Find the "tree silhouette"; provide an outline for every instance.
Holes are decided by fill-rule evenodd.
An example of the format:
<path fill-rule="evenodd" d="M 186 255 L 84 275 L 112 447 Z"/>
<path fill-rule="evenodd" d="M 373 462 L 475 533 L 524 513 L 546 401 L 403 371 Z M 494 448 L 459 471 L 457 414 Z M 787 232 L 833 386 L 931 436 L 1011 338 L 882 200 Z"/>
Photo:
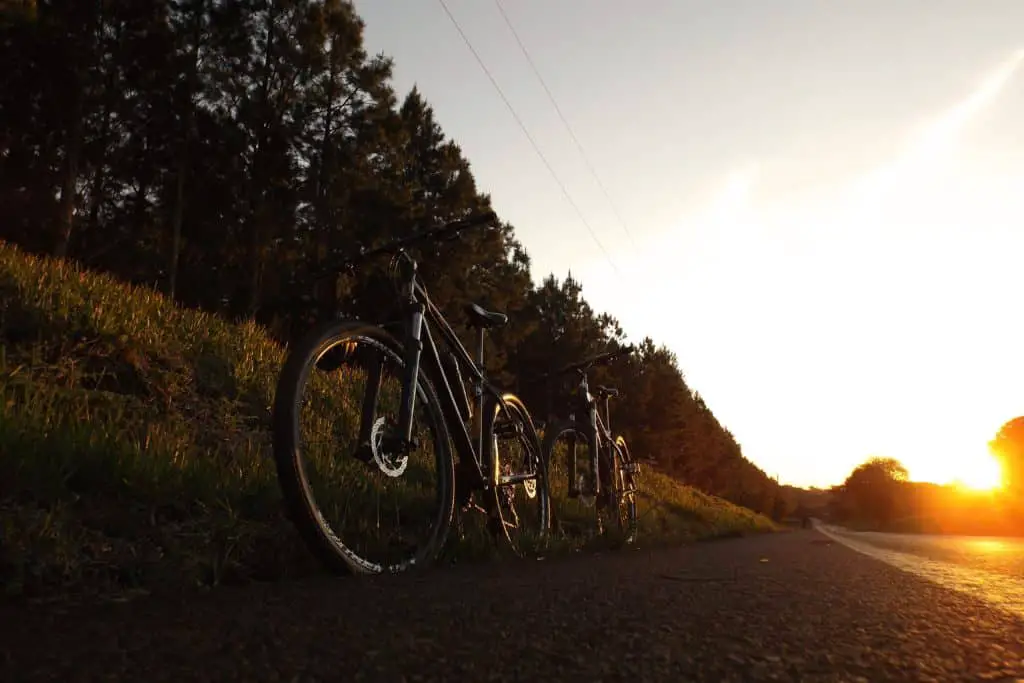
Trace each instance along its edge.
<path fill-rule="evenodd" d="M 369 263 L 354 276 L 312 280 L 311 276 L 358 248 L 378 244 L 419 228 L 492 208 L 457 142 L 446 136 L 423 92 L 395 93 L 390 58 L 365 52 L 362 20 L 347 0 L 111 0 L 101 2 L 0 0 L 0 237 L 31 252 L 62 255 L 135 284 L 159 288 L 179 304 L 263 324 L 281 341 L 290 341 L 318 317 L 339 313 L 378 320 L 394 314 L 385 264 Z M 531 282 L 528 256 L 510 224 L 499 229 L 469 233 L 452 242 L 415 248 L 432 301 L 448 314 L 466 343 L 473 340 L 459 312 L 468 299 L 508 313 L 511 324 L 487 336 L 487 367 L 499 382 L 516 388 L 516 381 L 627 343 L 614 312 L 596 312 L 583 297 L 583 284 L 571 276 Z M 768 514 L 786 514 L 780 486 L 746 457 L 735 438 L 685 380 L 678 358 L 663 345 L 644 337 L 633 356 L 594 371 L 593 382 L 617 385 L 623 393 L 613 405 L 613 426 L 628 438 L 633 455 L 699 488 Z M 560 411 L 538 387 L 521 387 L 538 419 Z"/>
<path fill-rule="evenodd" d="M 909 477 L 906 469 L 897 459 L 886 457 L 872 457 L 854 469 L 841 486 L 834 489 L 843 516 L 873 523 L 880 526 L 892 521 L 895 517 L 900 501 L 900 490 Z"/>
<path fill-rule="evenodd" d="M 1003 425 L 989 444 L 991 450 L 1001 462 L 1005 488 L 1018 494 L 1024 492 L 1024 415 L 1010 420 Z"/>

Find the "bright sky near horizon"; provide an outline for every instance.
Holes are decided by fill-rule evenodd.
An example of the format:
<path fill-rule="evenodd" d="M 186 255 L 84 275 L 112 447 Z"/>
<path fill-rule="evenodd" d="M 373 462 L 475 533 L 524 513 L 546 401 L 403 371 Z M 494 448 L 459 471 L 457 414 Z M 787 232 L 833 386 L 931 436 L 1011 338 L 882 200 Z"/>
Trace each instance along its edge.
<path fill-rule="evenodd" d="M 534 280 L 573 273 L 593 307 L 617 316 L 632 341 L 648 336 L 675 351 L 688 382 L 735 435 L 747 457 L 787 484 L 836 484 L 869 455 L 893 456 L 908 466 L 912 479 L 945 482 L 970 475 L 1002 422 L 1024 413 L 1024 272 L 1024 2 L 1017 0 L 847 0 L 825 3 L 808 0 L 637 0 L 629 6 L 610 0 L 502 0 L 502 6 L 611 198 L 603 193 L 492 0 L 444 0 L 615 264 L 598 246 L 436 0 L 355 0 L 366 25 L 366 48 L 395 58 L 395 85 L 401 94 L 416 84 L 429 100 L 445 132 L 459 143 L 500 216 L 511 222 L 532 259 Z"/>

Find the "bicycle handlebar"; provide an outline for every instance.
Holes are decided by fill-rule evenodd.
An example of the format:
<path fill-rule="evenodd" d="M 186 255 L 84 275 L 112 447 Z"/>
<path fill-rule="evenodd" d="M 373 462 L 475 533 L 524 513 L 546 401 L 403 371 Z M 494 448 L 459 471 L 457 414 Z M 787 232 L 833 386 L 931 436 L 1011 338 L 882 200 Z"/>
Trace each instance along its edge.
<path fill-rule="evenodd" d="M 493 222 L 497 220 L 497 215 L 493 210 L 489 212 L 468 218 L 454 221 L 424 232 L 417 236 L 413 236 L 410 240 L 415 241 L 418 239 L 434 239 L 442 241 L 455 238 L 464 230 L 485 225 Z"/>
<path fill-rule="evenodd" d="M 488 212 L 467 218 L 454 221 L 432 228 L 418 231 L 407 237 L 396 239 L 382 246 L 367 250 L 360 249 L 359 253 L 329 267 L 324 267 L 312 273 L 312 279 L 320 279 L 334 274 L 339 270 L 350 269 L 360 263 L 380 254 L 396 252 L 414 243 L 433 240 L 442 241 L 453 239 L 465 230 L 492 223 L 497 220 L 497 215 L 493 210 Z"/>
<path fill-rule="evenodd" d="M 346 265 L 354 265 L 379 254 L 394 252 L 417 242 L 435 240 L 442 241 L 455 238 L 458 234 L 467 229 L 484 225 L 493 222 L 498 217 L 493 210 L 483 214 L 464 219 L 456 220 L 431 229 L 419 231 L 407 237 L 398 239 L 382 246 L 366 251 L 362 251 L 356 256 L 346 260 Z"/>
<path fill-rule="evenodd" d="M 635 350 L 635 345 L 631 344 L 614 351 L 602 353 L 580 361 L 565 366 L 557 370 L 537 376 L 530 381 L 530 383 L 538 382 L 542 380 L 559 376 L 578 370 L 584 370 L 594 366 L 607 364 L 621 356 L 632 354 Z"/>
<path fill-rule="evenodd" d="M 596 355 L 583 361 L 567 366 L 558 373 L 563 374 L 576 370 L 580 370 L 597 365 L 605 365 L 620 357 L 632 354 L 635 349 L 635 345 L 630 345 L 614 351 Z"/>

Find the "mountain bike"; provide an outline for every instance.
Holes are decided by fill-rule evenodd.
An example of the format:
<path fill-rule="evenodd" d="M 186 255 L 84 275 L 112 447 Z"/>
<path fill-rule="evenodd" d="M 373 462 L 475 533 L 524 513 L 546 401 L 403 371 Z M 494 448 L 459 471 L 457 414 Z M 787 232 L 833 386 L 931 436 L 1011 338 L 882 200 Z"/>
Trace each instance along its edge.
<path fill-rule="evenodd" d="M 553 473 L 552 461 L 557 443 L 566 442 L 566 456 L 567 496 L 571 499 L 578 499 L 586 508 L 596 508 L 595 520 L 597 533 L 604 533 L 603 515 L 608 514 L 614 516 L 616 525 L 628 543 L 636 539 L 637 527 L 636 496 L 638 492 L 637 482 L 640 472 L 639 464 L 633 460 L 623 435 L 613 435 L 610 429 L 610 400 L 619 394 L 615 387 L 597 386 L 591 394 L 587 373 L 593 367 L 607 364 L 634 351 L 633 345 L 614 351 L 594 356 L 538 378 L 548 380 L 571 373 L 577 374 L 579 381 L 569 398 L 569 414 L 567 419 L 557 420 L 546 426 L 543 445 L 544 458 L 547 471 Z M 577 445 L 581 442 L 586 444 L 590 457 L 589 467 L 584 472 L 578 472 Z M 598 408 L 598 401 L 604 403 L 604 418 Z"/>
<path fill-rule="evenodd" d="M 417 262 L 405 249 L 416 242 L 454 240 L 464 230 L 492 223 L 496 215 L 490 213 L 427 229 L 345 260 L 339 267 L 319 271 L 317 276 L 355 270 L 357 265 L 380 254 L 393 254 L 388 271 L 397 285 L 400 319 L 375 325 L 358 319 L 335 318 L 318 324 L 290 349 L 277 384 L 273 410 L 273 451 L 286 511 L 308 547 L 327 567 L 338 573 L 395 573 L 432 564 L 446 544 L 455 506 L 484 511 L 488 539 L 523 555 L 523 544 L 548 532 L 550 508 L 546 475 L 539 438 L 528 410 L 518 396 L 500 391 L 487 380 L 483 356 L 485 331 L 506 323 L 507 316 L 470 303 L 465 309 L 471 327 L 479 333 L 479 354 L 474 360 L 428 294 L 418 275 Z M 473 397 L 467 391 L 463 371 L 471 380 Z M 307 403 L 301 399 L 306 389 L 313 395 Z M 439 331 L 441 346 L 435 341 L 434 330 Z M 453 463 L 452 444 L 459 459 Z"/>

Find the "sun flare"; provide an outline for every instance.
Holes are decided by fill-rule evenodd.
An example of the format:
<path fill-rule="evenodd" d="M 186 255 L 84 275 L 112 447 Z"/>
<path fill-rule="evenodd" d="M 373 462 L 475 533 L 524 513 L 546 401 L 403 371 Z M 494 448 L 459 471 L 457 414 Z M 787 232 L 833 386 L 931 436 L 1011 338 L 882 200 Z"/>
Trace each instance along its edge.
<path fill-rule="evenodd" d="M 993 455 L 989 454 L 972 463 L 970 469 L 962 473 L 957 482 L 965 488 L 980 491 L 996 490 L 1002 486 L 1002 469 L 998 460 Z"/>

